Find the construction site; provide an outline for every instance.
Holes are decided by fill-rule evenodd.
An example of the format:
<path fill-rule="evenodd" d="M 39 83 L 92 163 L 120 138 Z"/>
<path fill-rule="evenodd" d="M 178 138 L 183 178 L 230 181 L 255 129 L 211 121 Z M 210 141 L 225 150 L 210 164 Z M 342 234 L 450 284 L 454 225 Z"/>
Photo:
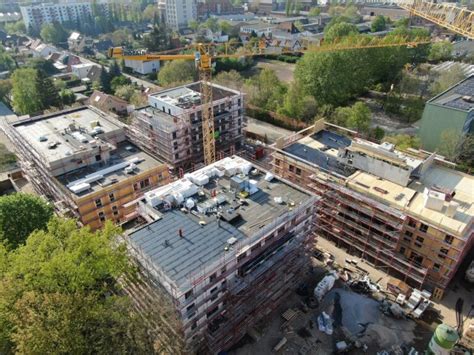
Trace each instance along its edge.
<path fill-rule="evenodd" d="M 304 270 L 308 270 L 309 260 L 308 247 L 314 244 L 313 223 L 313 209 L 317 199 L 302 189 L 254 166 L 242 158 L 233 155 L 190 174 L 185 174 L 184 178 L 146 193 L 139 207 L 142 217 L 148 220 L 147 224 L 130 233 L 126 239 L 131 253 L 152 282 L 159 285 L 161 292 L 175 308 L 177 319 L 174 331 L 182 336 L 186 343 L 185 352 L 195 352 L 199 350 L 215 353 L 228 349 L 242 338 L 257 322 L 277 308 L 296 287 Z"/>
<path fill-rule="evenodd" d="M 15 146 L 22 170 L 37 192 L 54 202 L 55 207 L 61 214 L 77 218 L 81 224 L 89 226 L 94 229 L 101 227 L 107 218 L 121 224 L 137 217 L 135 205 L 130 203 L 146 191 L 169 181 L 168 165 L 141 150 L 126 139 L 123 127 L 102 112 L 92 107 L 82 107 L 61 112 L 22 120 L 9 125 L 6 133 Z"/>
<path fill-rule="evenodd" d="M 126 130 L 131 139 L 144 149 L 158 156 L 175 169 L 184 171 L 193 170 L 204 160 L 202 127 L 203 123 L 202 114 L 203 108 L 201 100 L 200 82 L 161 91 L 148 97 L 149 106 L 136 111 L 131 124 Z M 216 155 L 221 158 L 225 155 L 231 155 L 241 148 L 243 140 L 243 97 L 242 93 L 217 85 L 211 84 L 214 127 L 214 135 Z"/>
<path fill-rule="evenodd" d="M 413 287 L 427 290 L 437 301 L 443 297 L 444 292 L 473 243 L 472 223 L 474 214 L 472 187 L 474 183 L 472 176 L 454 170 L 451 164 L 435 154 L 413 150 L 408 153 L 401 153 L 388 143 L 377 144 L 355 137 L 351 131 L 319 121 L 313 126 L 275 143 L 272 163 L 275 174 L 307 188 L 319 197 L 316 210 L 315 227 L 318 235 L 333 241 L 339 246 L 385 270 Z"/>

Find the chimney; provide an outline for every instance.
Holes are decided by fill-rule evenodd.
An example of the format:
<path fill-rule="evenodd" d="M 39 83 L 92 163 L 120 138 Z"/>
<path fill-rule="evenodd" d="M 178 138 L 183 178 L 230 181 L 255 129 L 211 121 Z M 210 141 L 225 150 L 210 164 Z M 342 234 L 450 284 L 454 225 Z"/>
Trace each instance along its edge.
<path fill-rule="evenodd" d="M 184 237 L 182 228 L 181 227 L 178 231 L 179 236 L 182 238 Z"/>

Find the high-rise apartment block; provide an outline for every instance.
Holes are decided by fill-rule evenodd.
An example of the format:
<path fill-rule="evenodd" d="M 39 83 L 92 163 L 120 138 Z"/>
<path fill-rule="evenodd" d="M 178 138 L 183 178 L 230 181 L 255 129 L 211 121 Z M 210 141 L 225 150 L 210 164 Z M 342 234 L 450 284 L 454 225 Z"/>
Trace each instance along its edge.
<path fill-rule="evenodd" d="M 42 3 L 25 6 L 20 6 L 20 10 L 26 27 L 28 29 L 40 29 L 43 24 L 48 23 L 57 22 L 61 23 L 66 22 L 73 22 L 82 20 L 92 18 L 93 14 L 91 2 L 78 2 L 46 3 Z M 108 3 L 104 2 L 98 2 L 97 5 L 103 13 L 108 13 Z"/>
<path fill-rule="evenodd" d="M 197 0 L 164 0 L 164 14 L 165 20 L 167 25 L 173 29 L 178 30 L 178 29 L 188 27 L 189 22 L 197 19 Z"/>

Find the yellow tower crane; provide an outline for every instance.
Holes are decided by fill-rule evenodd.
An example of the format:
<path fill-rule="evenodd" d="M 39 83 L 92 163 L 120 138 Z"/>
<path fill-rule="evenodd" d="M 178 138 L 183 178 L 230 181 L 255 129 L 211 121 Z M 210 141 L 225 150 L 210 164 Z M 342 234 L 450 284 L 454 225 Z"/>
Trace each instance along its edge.
<path fill-rule="evenodd" d="M 402 8 L 410 12 L 410 14 L 418 16 L 454 32 L 462 35 L 470 39 L 474 39 L 474 12 L 464 7 L 458 7 L 455 3 L 441 2 L 438 3 L 424 0 L 396 0 L 395 3 Z"/>
<path fill-rule="evenodd" d="M 282 42 L 270 45 L 268 41 L 261 40 L 252 48 L 245 48 L 241 51 L 235 52 L 232 43 L 217 44 L 198 44 L 184 48 L 195 52 L 191 54 L 169 54 L 170 51 L 158 53 L 149 53 L 145 50 L 126 51 L 123 47 L 114 47 L 109 49 L 109 57 L 117 59 L 145 61 L 156 60 L 164 61 L 173 60 L 194 60 L 199 71 L 202 114 L 202 125 L 204 160 L 205 165 L 213 163 L 216 155 L 215 148 L 213 103 L 211 79 L 212 65 L 212 60 L 220 58 L 237 58 L 251 56 L 289 54 L 298 54 L 312 52 L 326 52 L 344 50 L 406 46 L 412 47 L 430 42 L 426 40 L 408 40 L 404 38 L 393 38 L 389 39 L 365 36 L 347 43 L 335 43 L 316 45 L 309 43 L 302 43 L 299 49 L 286 48 Z"/>

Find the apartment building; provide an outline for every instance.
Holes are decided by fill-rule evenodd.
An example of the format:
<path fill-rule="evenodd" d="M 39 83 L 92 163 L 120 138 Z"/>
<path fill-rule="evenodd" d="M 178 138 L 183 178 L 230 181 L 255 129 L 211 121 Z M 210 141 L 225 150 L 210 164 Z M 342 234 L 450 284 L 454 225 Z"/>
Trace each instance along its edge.
<path fill-rule="evenodd" d="M 430 291 L 437 300 L 441 298 L 464 258 L 474 243 L 473 217 L 474 213 L 474 177 L 454 170 L 452 164 L 432 154 L 422 151 L 398 152 L 390 143 L 377 144 L 351 136 L 350 132 L 336 131 L 334 127 L 320 121 L 308 129 L 278 142 L 273 157 L 273 171 L 278 175 L 307 188 L 320 197 L 316 211 L 318 234 L 401 279 L 414 287 Z"/>
<path fill-rule="evenodd" d="M 135 200 L 141 197 L 145 191 L 169 182 L 169 174 L 166 164 L 145 153 L 126 139 L 124 129 L 99 110 L 88 106 L 15 122 L 7 128 L 7 134 L 15 145 L 22 169 L 38 193 L 42 194 L 55 203 L 56 208 L 63 214 L 78 218 L 82 224 L 87 225 L 94 229 L 100 228 L 107 219 L 120 224 L 129 221 L 137 216 Z"/>
<path fill-rule="evenodd" d="M 26 6 L 20 6 L 20 11 L 24 22 L 27 29 L 40 29 L 43 24 L 55 22 L 64 23 L 62 22 L 76 21 L 91 18 L 93 15 L 91 2 L 83 2 L 77 1 L 75 2 L 49 3 L 43 3 L 33 4 Z M 97 6 L 101 8 L 102 13 L 108 14 L 108 3 L 104 2 L 98 2 Z"/>
<path fill-rule="evenodd" d="M 164 0 L 164 13 L 166 24 L 170 27 L 175 30 L 188 27 L 189 22 L 197 19 L 197 0 Z"/>
<path fill-rule="evenodd" d="M 175 182 L 146 193 L 140 209 L 142 215 L 151 222 L 132 233 L 126 239 L 131 253 L 148 276 L 148 280 L 173 307 L 176 318 L 174 323 L 169 316 L 166 323 L 160 322 L 160 332 L 174 334 L 174 338 L 184 339 L 187 352 L 217 353 L 228 349 L 242 338 L 248 329 L 281 304 L 290 291 L 295 288 L 309 264 L 305 246 L 313 243 L 312 222 L 315 197 L 295 185 L 275 177 L 270 173 L 256 168 L 243 158 L 231 156 L 196 171 Z M 136 297 L 142 297 L 141 304 L 148 304 L 143 298 L 152 291 L 136 293 Z M 167 330 L 173 322 L 173 331 Z"/>
<path fill-rule="evenodd" d="M 137 110 L 134 115 L 132 123 L 128 129 L 128 134 L 132 140 L 143 148 L 159 157 L 175 168 L 190 169 L 203 161 L 202 118 L 202 110 L 200 88 L 200 82 L 162 91 L 148 96 L 149 106 Z M 212 84 L 216 156 L 218 157 L 224 154 L 231 154 L 241 148 L 243 140 L 243 95 L 237 91 L 217 85 Z"/>

